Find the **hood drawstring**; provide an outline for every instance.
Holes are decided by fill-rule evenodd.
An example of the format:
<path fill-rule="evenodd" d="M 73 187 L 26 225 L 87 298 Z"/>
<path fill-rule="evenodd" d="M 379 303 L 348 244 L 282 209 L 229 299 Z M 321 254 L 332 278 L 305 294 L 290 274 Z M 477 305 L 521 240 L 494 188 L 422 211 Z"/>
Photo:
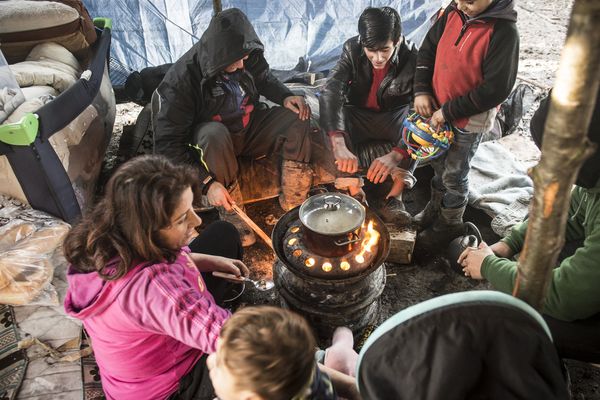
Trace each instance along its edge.
<path fill-rule="evenodd" d="M 600 193 L 590 193 L 587 191 L 585 191 L 581 201 L 585 200 L 586 202 L 585 216 L 582 225 L 586 228 L 589 221 L 592 216 L 592 212 L 600 200 Z"/>

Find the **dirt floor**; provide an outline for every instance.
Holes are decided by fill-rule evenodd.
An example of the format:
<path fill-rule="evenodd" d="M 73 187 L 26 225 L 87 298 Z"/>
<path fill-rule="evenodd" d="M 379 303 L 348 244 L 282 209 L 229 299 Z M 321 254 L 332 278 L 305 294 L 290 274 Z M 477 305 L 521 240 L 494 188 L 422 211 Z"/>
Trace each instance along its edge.
<path fill-rule="evenodd" d="M 528 83 L 533 87 L 538 98 L 531 111 L 525 115 L 516 132 L 502 139 L 502 143 L 522 162 L 528 166 L 533 166 L 539 160 L 539 152 L 530 139 L 528 127 L 532 112 L 537 106 L 537 101 L 552 85 L 557 68 L 572 4 L 572 0 L 556 0 L 551 2 L 543 0 L 519 0 L 516 7 L 519 14 L 518 26 L 521 36 L 519 75 L 519 83 Z M 451 270 L 444 258 L 416 254 L 414 263 L 410 265 L 387 265 L 387 283 L 381 299 L 380 311 L 376 321 L 376 326 L 395 313 L 411 305 L 436 296 L 459 291 L 490 288 L 486 283 L 469 280 Z M 567 366 L 571 380 L 573 400 L 600 399 L 600 368 L 567 359 Z M 254 278 L 271 278 L 274 255 L 259 238 L 257 243 L 246 251 L 244 260 L 251 269 Z M 141 108 L 131 103 L 118 105 L 115 133 L 104 167 L 105 177 L 116 163 L 116 152 L 123 127 L 134 123 Z M 275 199 L 247 205 L 247 213 L 269 234 L 276 221 L 283 214 Z M 405 201 L 408 211 L 414 214 L 422 208 L 428 199 L 428 182 L 432 171 L 427 167 L 417 170 L 418 183 L 414 189 L 406 194 Z M 248 285 L 240 300 L 242 304 L 280 304 L 277 292 L 259 292 Z M 469 208 L 464 218 L 476 223 L 488 243 L 499 239 L 489 228 L 490 218 L 481 211 Z M 202 215 L 206 223 L 216 218 L 215 213 L 206 213 Z M 372 329 L 368 329 L 359 340 L 358 346 Z"/>

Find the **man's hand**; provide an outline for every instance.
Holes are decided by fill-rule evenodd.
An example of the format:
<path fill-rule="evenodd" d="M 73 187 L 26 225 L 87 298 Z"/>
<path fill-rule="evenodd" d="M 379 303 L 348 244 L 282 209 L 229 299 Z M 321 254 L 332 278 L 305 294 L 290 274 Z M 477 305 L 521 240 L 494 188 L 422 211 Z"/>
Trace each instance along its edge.
<path fill-rule="evenodd" d="M 481 274 L 481 267 L 484 259 L 489 255 L 494 255 L 492 249 L 483 241 L 478 248 L 472 247 L 468 247 L 462 252 L 457 261 L 462 265 L 465 276 L 478 280 L 482 280 L 483 278 Z"/>
<path fill-rule="evenodd" d="M 232 205 L 235 204 L 228 191 L 220 182 L 214 181 L 210 186 L 207 193 L 207 198 L 209 202 L 212 206 L 220 206 L 224 207 L 226 211 L 232 211 Z"/>
<path fill-rule="evenodd" d="M 367 172 L 367 179 L 372 182 L 376 184 L 384 182 L 387 177 L 392 171 L 400 162 L 403 158 L 401 154 L 395 151 L 391 151 L 383 156 L 382 156 L 375 159 L 371 164 Z"/>
<path fill-rule="evenodd" d="M 309 119 L 311 114 L 311 110 L 305 100 L 303 96 L 290 96 L 285 98 L 283 102 L 283 106 L 288 109 L 297 114 L 300 120 L 305 120 Z"/>
<path fill-rule="evenodd" d="M 431 117 L 430 122 L 429 122 L 432 127 L 437 130 L 441 129 L 443 124 L 446 122 L 443 114 L 441 109 L 435 111 Z"/>
<path fill-rule="evenodd" d="M 198 253 L 191 253 L 190 256 L 200 272 L 212 272 L 217 271 L 235 275 L 237 277 L 245 277 L 249 276 L 249 270 L 245 264 L 240 260 L 218 256 Z"/>
<path fill-rule="evenodd" d="M 419 95 L 415 97 L 414 104 L 415 111 L 419 114 L 424 117 L 429 117 L 433 114 L 435 110 L 439 108 L 433 96 L 429 95 Z"/>
<path fill-rule="evenodd" d="M 330 134 L 330 138 L 333 150 L 336 165 L 338 170 L 342 172 L 351 173 L 355 173 L 358 169 L 358 159 L 346 146 L 343 134 L 339 133 Z"/>

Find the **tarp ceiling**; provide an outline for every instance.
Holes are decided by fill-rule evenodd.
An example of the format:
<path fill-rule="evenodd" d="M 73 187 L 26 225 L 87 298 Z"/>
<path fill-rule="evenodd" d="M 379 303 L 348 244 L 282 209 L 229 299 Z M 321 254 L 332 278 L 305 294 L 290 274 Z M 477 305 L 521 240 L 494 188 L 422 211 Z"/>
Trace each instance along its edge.
<path fill-rule="evenodd" d="M 367 7 L 391 6 L 398 10 L 402 19 L 403 32 L 412 43 L 420 44 L 429 26 L 429 19 L 447 0 L 384 0 L 378 1 L 354 0 L 245 0 L 224 0 L 222 4 L 223 9 L 237 7 L 247 14 L 264 44 L 266 57 L 272 67 L 276 69 L 292 69 L 302 56 L 309 65 L 310 71 L 323 71 L 331 68 L 341 51 L 341 46 L 345 40 L 357 34 L 357 23 L 360 13 Z M 213 2 L 209 0 L 83 0 L 92 17 L 108 17 L 113 19 L 113 34 L 112 57 L 129 70 L 139 70 L 145 67 L 174 62 L 198 40 L 206 28 L 213 13 Z"/>

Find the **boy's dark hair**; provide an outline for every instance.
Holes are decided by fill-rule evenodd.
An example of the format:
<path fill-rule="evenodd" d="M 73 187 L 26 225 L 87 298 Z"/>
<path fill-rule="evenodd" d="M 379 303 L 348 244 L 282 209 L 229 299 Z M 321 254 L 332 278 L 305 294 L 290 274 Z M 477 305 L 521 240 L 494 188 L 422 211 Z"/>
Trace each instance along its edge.
<path fill-rule="evenodd" d="M 223 362 L 229 371 L 235 376 L 238 389 L 252 391 L 264 399 L 275 400 L 288 400 L 301 397 L 300 393 L 310 385 L 316 366 L 314 354 L 316 346 L 315 338 L 307 322 L 299 315 L 288 310 L 270 306 L 260 306 L 258 307 L 246 307 L 236 312 L 225 324 L 220 333 L 219 362 Z"/>
<path fill-rule="evenodd" d="M 141 156 L 131 160 L 120 166 L 107 183 L 103 197 L 99 201 L 66 236 L 63 247 L 66 259 L 78 270 L 85 272 L 96 271 L 104 280 L 114 280 L 122 277 L 133 267 L 132 263 L 141 261 L 156 262 L 175 260 L 177 252 L 162 246 L 159 235 L 159 230 L 168 226 L 184 191 L 191 187 L 195 194 L 199 193 L 197 174 L 191 166 L 175 165 L 162 156 Z M 114 270 L 106 271 L 107 264 L 113 257 L 119 257 Z"/>
<path fill-rule="evenodd" d="M 362 46 L 371 49 L 376 49 L 385 44 L 388 40 L 392 40 L 395 44 L 399 41 L 401 34 L 401 22 L 400 17 L 397 11 L 390 7 L 375 8 L 369 7 L 362 12 L 359 18 L 358 25 L 358 30 L 360 37 L 360 42 Z"/>

